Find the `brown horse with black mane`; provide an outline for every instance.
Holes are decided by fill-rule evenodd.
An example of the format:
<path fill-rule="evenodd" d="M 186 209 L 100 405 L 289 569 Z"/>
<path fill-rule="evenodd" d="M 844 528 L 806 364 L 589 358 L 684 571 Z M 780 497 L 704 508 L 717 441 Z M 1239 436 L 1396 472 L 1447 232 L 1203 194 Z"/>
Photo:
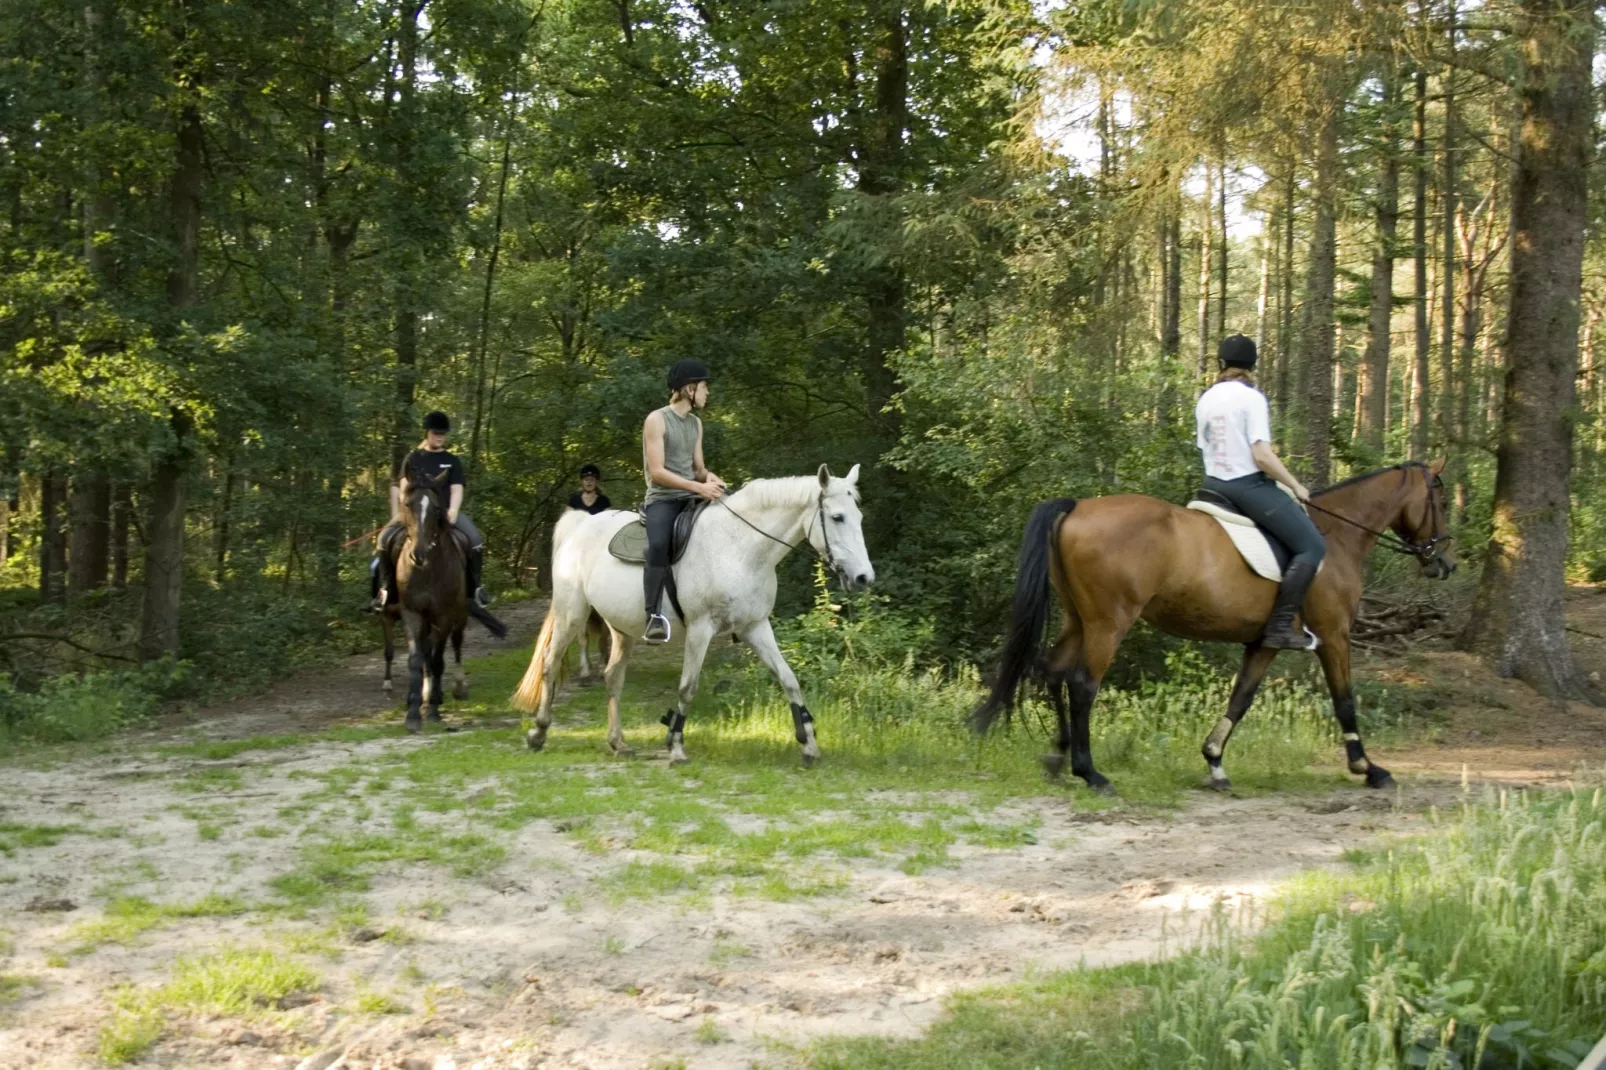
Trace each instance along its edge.
<path fill-rule="evenodd" d="M 973 717 L 977 731 L 985 731 L 1001 713 L 1013 707 L 1028 675 L 1044 684 L 1058 720 L 1057 750 L 1043 759 L 1050 776 L 1059 776 L 1068 753 L 1072 772 L 1100 791 L 1112 790 L 1092 762 L 1089 715 L 1099 688 L 1122 640 L 1139 617 L 1177 637 L 1243 643 L 1246 651 L 1225 712 L 1202 746 L 1212 788 L 1230 788 L 1221 760 L 1233 728 L 1244 715 L 1278 650 L 1262 647 L 1260 640 L 1278 585 L 1253 573 L 1217 521 L 1208 515 L 1145 496 L 1121 495 L 1082 501 L 1067 498 L 1043 502 L 1033 509 L 1022 543 L 1009 630 L 996 683 Z M 1445 579 L 1453 570 L 1441 479 L 1442 463 L 1410 462 L 1352 478 L 1313 495 L 1309 508 L 1329 550 L 1303 606 L 1304 625 L 1321 641 L 1317 650 L 1344 740 L 1349 768 L 1375 789 L 1392 785 L 1390 773 L 1368 760 L 1359 735 L 1350 680 L 1350 631 L 1363 591 L 1362 561 L 1379 540 L 1417 558 L 1423 575 Z M 1047 620 L 1049 588 L 1057 594 L 1064 615 L 1061 630 L 1044 658 L 1039 656 Z"/>

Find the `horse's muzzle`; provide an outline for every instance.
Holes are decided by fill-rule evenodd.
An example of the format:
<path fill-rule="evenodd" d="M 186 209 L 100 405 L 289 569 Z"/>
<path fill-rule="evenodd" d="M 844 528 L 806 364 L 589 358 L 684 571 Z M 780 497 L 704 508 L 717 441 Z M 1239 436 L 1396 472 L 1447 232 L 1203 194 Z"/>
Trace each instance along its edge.
<path fill-rule="evenodd" d="M 1434 557 L 1431 561 L 1423 563 L 1421 567 L 1422 574 L 1427 578 L 1434 579 L 1447 579 L 1456 569 L 1456 563 L 1442 555 Z"/>
<path fill-rule="evenodd" d="M 874 581 L 874 573 L 872 569 L 853 575 L 843 575 L 844 584 L 851 590 L 856 591 L 864 590 L 870 587 Z"/>

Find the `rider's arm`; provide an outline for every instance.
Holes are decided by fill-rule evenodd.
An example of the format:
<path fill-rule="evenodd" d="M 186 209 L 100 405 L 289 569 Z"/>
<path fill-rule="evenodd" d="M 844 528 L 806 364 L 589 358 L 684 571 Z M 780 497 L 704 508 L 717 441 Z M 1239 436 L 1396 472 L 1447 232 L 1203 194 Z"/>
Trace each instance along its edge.
<path fill-rule="evenodd" d="M 402 480 L 391 484 L 389 488 L 389 497 L 390 517 L 392 521 L 399 520 L 401 516 L 401 503 L 403 499 Z"/>
<path fill-rule="evenodd" d="M 1289 472 L 1268 441 L 1261 440 L 1253 443 L 1251 447 L 1251 453 L 1258 467 L 1264 472 L 1293 491 L 1300 501 L 1306 501 L 1310 497 L 1308 489 Z"/>
<path fill-rule="evenodd" d="M 670 489 L 676 489 L 705 496 L 706 484 L 684 478 L 668 470 L 664 463 L 664 428 L 662 416 L 656 410 L 647 417 L 643 427 L 643 445 L 648 477 L 654 485 Z"/>
<path fill-rule="evenodd" d="M 464 485 L 460 483 L 455 483 L 450 486 L 449 493 L 449 502 L 447 515 L 449 523 L 455 525 L 459 514 L 464 493 Z"/>

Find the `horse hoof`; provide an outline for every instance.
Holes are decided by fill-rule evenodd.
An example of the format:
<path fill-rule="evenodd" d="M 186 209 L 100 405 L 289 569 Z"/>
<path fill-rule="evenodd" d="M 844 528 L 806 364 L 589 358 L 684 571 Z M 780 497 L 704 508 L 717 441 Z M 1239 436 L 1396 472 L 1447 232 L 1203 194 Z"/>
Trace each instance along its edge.
<path fill-rule="evenodd" d="M 537 728 L 531 728 L 526 733 L 525 739 L 527 748 L 533 752 L 540 752 L 544 747 L 546 733 L 543 729 Z"/>
<path fill-rule="evenodd" d="M 437 709 L 431 709 L 428 713 L 426 720 L 430 723 L 438 724 L 442 722 L 441 710 Z"/>
<path fill-rule="evenodd" d="M 812 754 L 808 752 L 801 752 L 801 761 L 804 768 L 811 768 L 820 761 L 820 754 Z"/>
<path fill-rule="evenodd" d="M 1106 780 L 1101 779 L 1097 782 L 1089 782 L 1088 787 L 1098 795 L 1110 798 L 1117 797 L 1118 793 L 1112 784 Z"/>
<path fill-rule="evenodd" d="M 1064 755 L 1053 753 L 1043 755 L 1041 760 L 1044 771 L 1048 779 L 1058 781 L 1062 776 L 1065 763 Z"/>
<path fill-rule="evenodd" d="M 1368 787 L 1378 790 L 1393 789 L 1396 785 L 1394 778 L 1385 770 L 1375 764 L 1370 766 L 1366 774 L 1366 783 Z"/>
<path fill-rule="evenodd" d="M 422 727 L 421 721 L 419 717 L 415 715 L 409 715 L 406 719 L 404 725 L 406 731 L 410 734 L 416 734 L 420 732 Z"/>
<path fill-rule="evenodd" d="M 469 689 L 467 683 L 463 681 L 460 681 L 454 685 L 452 693 L 453 697 L 459 701 L 466 700 L 469 696 Z"/>
<path fill-rule="evenodd" d="M 1213 777 L 1205 779 L 1201 784 L 1201 788 L 1221 792 L 1230 792 L 1232 789 L 1232 784 L 1229 778 L 1224 777 L 1218 778 Z"/>
<path fill-rule="evenodd" d="M 393 686 L 391 680 L 383 680 L 382 687 L 383 692 L 388 695 L 393 692 Z"/>
<path fill-rule="evenodd" d="M 678 767 L 689 763 L 689 757 L 683 755 L 671 755 L 668 764 L 672 767 Z"/>
<path fill-rule="evenodd" d="M 616 742 L 610 741 L 609 745 L 611 753 L 616 757 L 624 758 L 634 756 L 635 752 L 634 748 L 622 741 Z"/>

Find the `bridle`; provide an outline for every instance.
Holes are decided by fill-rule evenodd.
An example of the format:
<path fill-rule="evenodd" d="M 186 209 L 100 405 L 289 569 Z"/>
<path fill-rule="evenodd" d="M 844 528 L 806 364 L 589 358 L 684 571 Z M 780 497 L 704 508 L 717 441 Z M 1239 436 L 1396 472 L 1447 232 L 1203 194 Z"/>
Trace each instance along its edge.
<path fill-rule="evenodd" d="M 1415 557 L 1425 564 L 1437 556 L 1442 546 L 1453 538 L 1448 531 L 1448 525 L 1443 523 L 1442 505 L 1434 491 L 1444 491 L 1442 480 L 1420 461 L 1412 461 L 1394 467 L 1403 470 L 1417 469 L 1423 473 L 1427 489 L 1429 531 L 1444 531 L 1421 542 L 1407 539 L 1392 531 L 1376 530 L 1319 505 L 1313 499 L 1303 503 L 1308 507 L 1352 526 L 1377 538 L 1382 546 L 1393 552 Z"/>
<path fill-rule="evenodd" d="M 414 542 L 410 554 L 414 567 L 418 567 L 427 564 L 435 548 L 439 536 L 440 526 L 438 522 L 427 544 L 422 547 L 422 555 L 416 534 L 423 527 L 424 519 L 418 515 L 409 502 L 406 507 L 406 512 L 413 520 L 413 530 L 408 532 L 408 538 Z M 427 511 L 427 507 L 434 497 L 427 488 L 420 487 L 419 491 Z M 439 509 L 439 502 L 435 500 L 435 505 Z"/>
<path fill-rule="evenodd" d="M 824 502 L 826 491 L 822 486 L 816 502 L 815 516 L 819 523 L 825 550 L 823 554 L 813 546 L 810 536 L 809 521 L 805 519 L 802 539 L 797 543 L 790 543 L 760 528 L 748 520 L 730 506 L 726 495 L 716 500 L 732 515 L 749 528 L 769 540 L 785 547 L 790 551 L 800 544 L 805 544 L 833 571 L 840 575 L 842 571 L 836 560 L 830 543 L 824 510 Z"/>

